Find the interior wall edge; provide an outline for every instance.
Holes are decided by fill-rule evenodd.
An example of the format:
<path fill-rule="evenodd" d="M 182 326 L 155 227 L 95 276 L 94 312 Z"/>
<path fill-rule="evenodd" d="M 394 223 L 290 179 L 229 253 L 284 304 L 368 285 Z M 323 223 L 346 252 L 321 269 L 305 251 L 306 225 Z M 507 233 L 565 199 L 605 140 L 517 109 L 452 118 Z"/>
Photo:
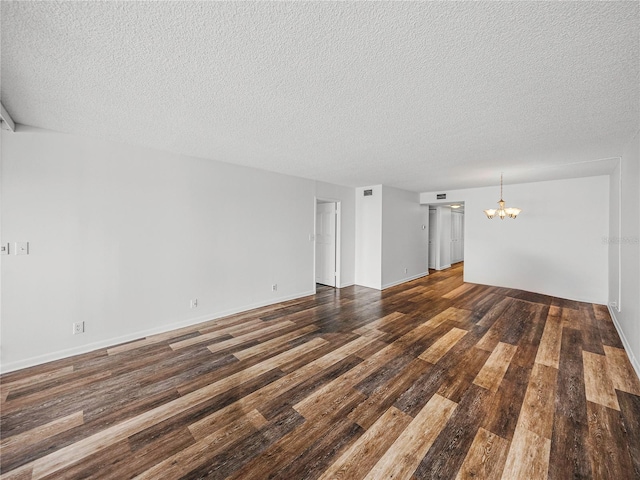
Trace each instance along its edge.
<path fill-rule="evenodd" d="M 608 310 L 612 318 L 615 327 L 620 337 L 628 357 L 637 375 L 640 377 L 640 361 L 636 358 L 629 342 L 625 335 L 624 330 L 622 329 L 616 316 L 616 309 L 611 307 L 610 305 L 607 305 Z"/>
<path fill-rule="evenodd" d="M 418 279 L 423 277 L 428 276 L 428 271 L 424 271 L 426 272 L 421 272 L 417 274 L 404 279 L 399 280 L 397 281 L 382 285 L 382 290 L 399 285 Z"/>
<path fill-rule="evenodd" d="M 275 298 L 267 302 L 261 302 L 210 314 L 202 315 L 156 328 L 148 329 L 71 348 L 48 353 L 41 355 L 6 363 L 0 365 L 0 375 L 27 368 L 45 364 L 53 361 L 71 357 L 77 355 L 89 353 L 100 349 L 113 347 L 125 343 L 183 328 L 245 312 L 255 309 L 313 295 L 315 291 L 311 290 L 296 294 Z"/>
<path fill-rule="evenodd" d="M 608 306 L 606 299 L 600 298 L 591 298 L 575 296 L 560 296 L 552 292 L 534 288 L 525 288 L 512 285 L 514 284 L 509 285 L 501 284 L 496 282 L 494 283 L 489 283 L 481 281 L 474 281 L 474 279 L 469 279 L 465 278 L 463 282 L 482 285 L 487 285 L 502 288 L 508 288 L 553 297 L 561 299 L 585 303 L 589 303 L 597 305 Z"/>

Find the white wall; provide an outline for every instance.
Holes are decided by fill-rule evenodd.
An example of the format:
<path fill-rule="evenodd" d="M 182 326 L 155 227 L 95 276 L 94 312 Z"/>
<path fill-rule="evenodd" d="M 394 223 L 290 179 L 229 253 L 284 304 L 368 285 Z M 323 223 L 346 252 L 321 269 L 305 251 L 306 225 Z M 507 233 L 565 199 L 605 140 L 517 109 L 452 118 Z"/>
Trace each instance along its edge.
<path fill-rule="evenodd" d="M 609 236 L 610 260 L 610 280 L 609 301 L 618 303 L 618 309 L 609 307 L 628 354 L 636 370 L 640 376 L 640 175 L 640 134 L 637 134 L 626 148 L 621 159 L 621 163 L 611 176 L 611 219 Z"/>
<path fill-rule="evenodd" d="M 620 306 L 620 272 L 621 246 L 620 241 L 615 241 L 621 237 L 620 222 L 621 212 L 620 207 L 621 187 L 621 165 L 619 163 L 610 176 L 610 190 L 609 213 L 610 226 L 608 239 L 609 243 L 608 259 L 609 265 L 609 297 L 609 304 L 617 308 Z"/>
<path fill-rule="evenodd" d="M 385 186 L 373 186 L 356 188 L 356 284 L 372 288 L 383 289 L 428 274 L 427 263 L 428 229 L 423 230 L 422 225 L 428 225 L 428 209 L 422 207 L 419 202 L 419 194 Z M 364 191 L 370 189 L 374 192 L 372 196 L 364 196 Z"/>
<path fill-rule="evenodd" d="M 21 127 L 15 135 L 2 130 L 2 242 L 29 241 L 29 256 L 2 256 L 1 369 L 7 371 L 255 307 L 309 294 L 314 290 L 312 241 L 316 189 L 324 194 L 332 188 L 311 181 L 217 162 L 98 140 Z M 347 227 L 343 244 L 344 278 L 348 280 L 354 260 Z M 332 193 L 342 199 L 346 217 L 355 216 L 355 208 L 349 207 L 349 191 L 340 188 Z M 86 334 L 71 335 L 72 322 L 85 321 Z M 190 309 L 190 299 L 198 298 L 198 309 Z M 271 292 L 271 284 L 278 283 L 277 292 Z"/>
<path fill-rule="evenodd" d="M 422 229 L 422 225 L 428 224 L 428 209 L 421 206 L 419 202 L 419 194 L 390 187 L 382 186 L 382 289 L 428 274 L 427 262 L 428 244 L 428 230 Z"/>
<path fill-rule="evenodd" d="M 605 304 L 608 296 L 608 248 L 603 239 L 609 234 L 609 176 L 581 178 L 504 186 L 504 196 L 507 206 L 522 207 L 523 211 L 517 219 L 487 219 L 482 210 L 495 207 L 499 198 L 499 186 L 446 192 L 448 197 L 447 203 L 465 201 L 465 281 L 520 289 L 570 299 Z M 421 203 L 439 203 L 434 192 L 421 194 Z"/>
<path fill-rule="evenodd" d="M 355 228 L 356 251 L 355 272 L 355 283 L 362 286 L 378 289 L 382 289 L 382 185 L 355 188 L 356 215 Z M 373 195 L 364 197 L 364 190 L 372 190 Z"/>
<path fill-rule="evenodd" d="M 340 283 L 339 287 L 345 287 L 355 284 L 355 233 L 356 229 L 355 204 L 355 190 L 351 187 L 347 187 L 321 182 L 316 182 L 316 196 L 322 199 L 340 201 L 341 211 L 340 240 L 341 246 L 340 279 Z"/>

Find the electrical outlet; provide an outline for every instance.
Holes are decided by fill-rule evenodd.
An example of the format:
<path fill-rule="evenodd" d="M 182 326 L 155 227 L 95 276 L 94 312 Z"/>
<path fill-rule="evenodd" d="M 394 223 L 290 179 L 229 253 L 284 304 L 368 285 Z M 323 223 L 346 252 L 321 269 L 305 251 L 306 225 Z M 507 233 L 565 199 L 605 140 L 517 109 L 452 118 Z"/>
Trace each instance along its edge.
<path fill-rule="evenodd" d="M 198 299 L 192 299 L 190 304 L 192 309 L 198 307 Z"/>
<path fill-rule="evenodd" d="M 80 322 L 73 323 L 73 332 L 72 332 L 74 335 L 84 333 L 84 321 Z"/>
<path fill-rule="evenodd" d="M 272 284 L 272 291 L 276 292 L 278 287 L 277 284 Z"/>
<path fill-rule="evenodd" d="M 404 272 L 405 274 L 408 273 L 408 268 L 404 268 Z"/>
<path fill-rule="evenodd" d="M 28 255 L 29 253 L 29 243 L 27 242 L 15 242 L 14 247 L 15 247 L 13 251 L 15 255 Z"/>

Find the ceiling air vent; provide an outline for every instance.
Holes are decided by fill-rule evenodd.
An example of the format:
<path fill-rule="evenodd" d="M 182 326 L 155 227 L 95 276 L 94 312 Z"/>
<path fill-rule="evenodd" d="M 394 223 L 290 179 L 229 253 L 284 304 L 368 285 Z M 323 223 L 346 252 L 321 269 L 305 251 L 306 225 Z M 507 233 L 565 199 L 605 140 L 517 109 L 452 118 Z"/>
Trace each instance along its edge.
<path fill-rule="evenodd" d="M 371 189 L 366 189 L 368 190 L 364 190 L 364 196 L 372 196 L 373 194 L 373 190 Z"/>

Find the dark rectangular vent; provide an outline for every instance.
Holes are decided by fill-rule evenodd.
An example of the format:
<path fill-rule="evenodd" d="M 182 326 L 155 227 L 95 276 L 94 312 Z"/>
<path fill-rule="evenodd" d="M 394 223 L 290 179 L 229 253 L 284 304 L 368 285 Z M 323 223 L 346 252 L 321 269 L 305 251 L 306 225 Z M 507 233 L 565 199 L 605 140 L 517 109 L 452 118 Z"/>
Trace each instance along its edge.
<path fill-rule="evenodd" d="M 372 196 L 373 194 L 373 190 L 371 189 L 367 189 L 369 190 L 364 190 L 364 196 Z"/>
<path fill-rule="evenodd" d="M 438 200 L 445 199 L 446 199 L 446 193 L 441 193 L 443 194 L 437 194 L 437 198 Z"/>

